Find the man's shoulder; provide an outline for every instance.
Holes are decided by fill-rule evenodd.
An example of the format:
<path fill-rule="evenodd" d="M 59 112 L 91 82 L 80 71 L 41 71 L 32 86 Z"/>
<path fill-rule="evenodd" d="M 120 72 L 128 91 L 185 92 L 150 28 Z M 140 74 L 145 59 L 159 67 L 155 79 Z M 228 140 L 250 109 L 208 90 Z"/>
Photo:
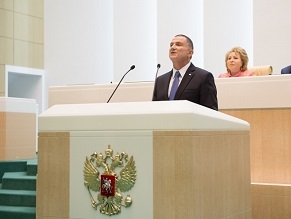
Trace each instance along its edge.
<path fill-rule="evenodd" d="M 195 71 L 195 73 L 204 74 L 202 75 L 206 74 L 205 75 L 209 74 L 213 74 L 211 72 L 207 70 L 196 66 L 192 64 L 192 66 L 190 65 L 189 69 L 192 67 L 193 71 Z"/>
<path fill-rule="evenodd" d="M 165 78 L 169 77 L 172 73 L 172 69 L 171 71 L 164 73 L 163 74 L 158 77 L 160 78 Z"/>

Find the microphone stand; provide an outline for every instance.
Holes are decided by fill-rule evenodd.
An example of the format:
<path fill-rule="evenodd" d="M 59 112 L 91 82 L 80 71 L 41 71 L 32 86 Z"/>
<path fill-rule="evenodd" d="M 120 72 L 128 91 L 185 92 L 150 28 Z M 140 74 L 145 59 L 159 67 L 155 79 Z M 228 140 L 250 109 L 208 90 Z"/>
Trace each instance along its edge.
<path fill-rule="evenodd" d="M 157 76 L 158 74 L 158 72 L 161 66 L 160 64 L 157 64 L 157 68 L 155 77 L 154 86 L 152 97 L 153 100 L 155 88 Z"/>
<path fill-rule="evenodd" d="M 135 67 L 135 65 L 132 65 L 129 70 L 125 73 L 121 79 L 113 92 L 107 102 L 108 104 L 109 102 L 116 91 L 122 81 L 128 72 L 134 69 Z"/>

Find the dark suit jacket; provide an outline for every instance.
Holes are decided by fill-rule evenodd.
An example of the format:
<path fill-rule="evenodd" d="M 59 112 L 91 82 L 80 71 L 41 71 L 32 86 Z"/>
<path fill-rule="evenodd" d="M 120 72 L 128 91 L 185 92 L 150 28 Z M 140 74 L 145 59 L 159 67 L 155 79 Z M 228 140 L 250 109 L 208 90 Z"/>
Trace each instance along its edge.
<path fill-rule="evenodd" d="M 217 92 L 216 87 L 212 73 L 200 68 L 196 67 L 191 63 L 184 76 L 179 86 L 175 96 L 174 100 L 187 100 L 215 110 L 218 110 Z M 168 93 L 169 85 L 172 75 L 172 69 L 171 71 L 160 76 L 156 79 L 155 84 L 153 96 L 153 101 L 158 101 L 169 100 Z"/>
<path fill-rule="evenodd" d="M 281 74 L 290 74 L 291 72 L 291 65 L 290 65 L 286 67 L 282 69 L 281 70 Z"/>

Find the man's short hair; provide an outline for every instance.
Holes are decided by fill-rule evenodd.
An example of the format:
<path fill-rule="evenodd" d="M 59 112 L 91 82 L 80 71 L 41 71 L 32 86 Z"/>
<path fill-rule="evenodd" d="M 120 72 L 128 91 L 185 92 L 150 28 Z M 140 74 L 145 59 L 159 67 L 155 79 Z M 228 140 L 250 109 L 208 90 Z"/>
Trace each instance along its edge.
<path fill-rule="evenodd" d="M 180 36 L 185 37 L 188 43 L 192 50 L 194 50 L 194 46 L 192 40 L 187 36 L 183 34 L 179 34 L 174 37 L 176 37 Z"/>

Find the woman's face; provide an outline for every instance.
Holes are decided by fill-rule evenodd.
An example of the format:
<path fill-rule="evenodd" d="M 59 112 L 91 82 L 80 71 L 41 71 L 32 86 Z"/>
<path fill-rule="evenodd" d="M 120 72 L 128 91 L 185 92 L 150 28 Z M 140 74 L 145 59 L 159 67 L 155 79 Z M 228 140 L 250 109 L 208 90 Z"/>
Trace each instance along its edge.
<path fill-rule="evenodd" d="M 228 57 L 227 60 L 227 67 L 230 71 L 232 73 L 238 73 L 240 70 L 242 66 L 242 62 L 241 58 L 239 54 L 234 52 L 231 52 Z"/>

